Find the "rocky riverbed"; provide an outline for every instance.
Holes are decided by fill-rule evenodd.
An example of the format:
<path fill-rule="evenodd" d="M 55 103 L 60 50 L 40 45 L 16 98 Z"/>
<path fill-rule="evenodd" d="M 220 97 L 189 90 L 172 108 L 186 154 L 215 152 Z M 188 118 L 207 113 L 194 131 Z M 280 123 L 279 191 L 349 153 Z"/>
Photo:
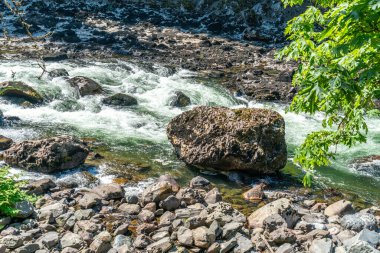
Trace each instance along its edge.
<path fill-rule="evenodd" d="M 358 210 L 349 201 L 341 200 L 333 203 L 311 200 L 298 196 L 262 196 L 270 199 L 270 203 L 259 208 L 247 216 L 243 214 L 222 199 L 220 192 L 206 179 L 199 176 L 192 179 L 187 186 L 181 187 L 173 177 L 164 175 L 150 185 L 140 194 L 126 194 L 122 184 L 106 184 L 91 188 L 63 188 L 58 186 L 51 180 L 35 180 L 24 188 L 40 197 L 35 204 L 24 202 L 19 203 L 20 212 L 17 218 L 11 219 L 6 217 L 0 219 L 1 226 L 5 227 L 0 233 L 0 252 L 35 252 L 39 253 L 58 252 L 94 252 L 98 253 L 151 252 L 234 252 L 238 253 L 263 252 L 289 253 L 293 252 L 330 253 L 335 252 L 344 253 L 380 252 L 380 235 L 378 231 L 380 223 L 380 209 L 376 207 Z"/>

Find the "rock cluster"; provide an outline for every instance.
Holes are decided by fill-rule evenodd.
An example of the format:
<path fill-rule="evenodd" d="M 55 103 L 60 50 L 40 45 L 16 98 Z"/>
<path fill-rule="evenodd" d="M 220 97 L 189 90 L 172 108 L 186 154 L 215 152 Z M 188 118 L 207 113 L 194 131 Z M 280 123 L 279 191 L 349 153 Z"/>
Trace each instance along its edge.
<path fill-rule="evenodd" d="M 287 152 L 285 140 L 285 122 L 281 115 L 274 111 L 266 109 L 231 109 L 223 107 L 215 107 L 199 106 L 172 119 L 167 128 L 167 133 L 178 157 L 188 164 L 198 166 L 220 170 L 234 170 L 245 171 L 254 174 L 275 173 L 284 167 L 287 161 Z"/>
<path fill-rule="evenodd" d="M 180 187 L 173 177 L 164 175 L 138 195 L 127 195 L 119 184 L 109 184 L 99 185 L 94 188 L 67 189 L 59 187 L 48 179 L 32 182 L 25 188 L 41 196 L 33 207 L 27 202 L 18 203 L 20 220 L 13 221 L 9 218 L 0 218 L 0 224 L 5 227 L 0 231 L 0 252 L 35 252 L 39 253 L 58 252 L 68 253 L 83 252 L 90 253 L 163 252 L 192 252 L 223 253 L 274 252 L 278 253 L 293 252 L 346 252 L 352 253 L 367 252 L 376 253 L 380 247 L 380 235 L 378 231 L 380 219 L 380 209 L 375 207 L 355 212 L 350 202 L 342 200 L 329 205 L 311 200 L 292 199 L 291 197 L 278 199 L 256 210 L 248 218 L 230 204 L 223 201 L 218 189 L 214 188 L 208 180 L 199 176 L 191 180 L 188 187 Z"/>

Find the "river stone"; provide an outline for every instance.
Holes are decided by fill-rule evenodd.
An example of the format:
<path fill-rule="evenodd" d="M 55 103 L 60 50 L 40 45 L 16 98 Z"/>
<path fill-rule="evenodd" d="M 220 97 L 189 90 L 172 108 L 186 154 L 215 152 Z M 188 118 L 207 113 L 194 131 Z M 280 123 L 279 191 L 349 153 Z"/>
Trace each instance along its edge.
<path fill-rule="evenodd" d="M 211 232 L 207 227 L 203 226 L 201 227 L 199 227 L 193 230 L 192 231 L 194 241 L 194 245 L 200 248 L 206 249 L 214 242 L 216 238 L 215 234 L 211 233 Z"/>
<path fill-rule="evenodd" d="M 103 184 L 98 186 L 93 189 L 93 192 L 99 195 L 102 199 L 109 200 L 116 199 L 120 199 L 124 197 L 125 193 L 124 189 L 119 185 L 115 183 L 111 183 L 113 184 Z"/>
<path fill-rule="evenodd" d="M 224 226 L 225 224 L 233 222 L 240 223 L 245 223 L 246 221 L 246 217 L 241 213 L 237 210 L 233 208 L 231 204 L 224 202 L 217 202 L 219 203 L 209 205 L 206 209 L 204 209 L 199 213 L 199 217 L 205 220 L 206 224 L 209 225 L 213 222 L 216 221 L 218 222 L 220 226 Z M 177 211 L 176 209 L 176 215 L 178 211 L 182 209 L 178 209 Z"/>
<path fill-rule="evenodd" d="M 42 207 L 39 211 L 38 209 L 39 215 L 39 219 L 42 220 L 52 221 L 54 222 L 56 218 L 63 214 L 67 212 L 67 206 L 61 203 L 57 203 L 59 202 Z"/>
<path fill-rule="evenodd" d="M 23 218 L 23 219 L 27 218 L 33 214 L 34 210 L 34 208 L 32 204 L 28 201 L 20 201 L 15 204 L 15 207 L 18 211 L 15 215 L 14 217 L 19 218 Z"/>
<path fill-rule="evenodd" d="M 347 215 L 343 216 L 341 220 L 341 224 L 345 229 L 357 231 L 358 232 L 365 228 L 370 230 L 374 230 L 377 228 L 376 219 L 374 215 L 369 213 L 355 213 L 357 214 Z"/>
<path fill-rule="evenodd" d="M 190 105 L 191 103 L 191 101 L 189 97 L 184 94 L 184 93 L 180 91 L 176 91 L 173 97 L 170 102 L 170 106 L 177 107 L 185 107 Z"/>
<path fill-rule="evenodd" d="M 181 245 L 186 246 L 192 246 L 193 244 L 193 234 L 191 230 L 183 226 L 182 226 L 178 228 L 178 236 L 177 234 L 178 241 Z"/>
<path fill-rule="evenodd" d="M 122 203 L 118 208 L 118 210 L 124 213 L 126 213 L 130 215 L 136 215 L 140 213 L 141 209 L 141 208 L 138 204 L 134 204 Z"/>
<path fill-rule="evenodd" d="M 251 214 L 248 218 L 249 228 L 264 228 L 264 220 L 268 218 L 268 217 L 272 215 L 279 214 L 286 222 L 288 228 L 293 228 L 297 221 L 298 221 L 299 217 L 296 211 L 288 198 L 281 198 L 270 203 L 260 208 Z"/>
<path fill-rule="evenodd" d="M 79 249 L 84 246 L 84 241 L 83 243 L 82 237 L 77 234 L 70 232 L 66 232 L 62 238 L 61 237 L 60 244 L 62 249 L 67 247 Z"/>
<path fill-rule="evenodd" d="M 133 246 L 132 245 L 132 240 L 129 236 L 121 235 L 116 235 L 114 239 L 112 244 L 113 248 L 115 248 L 117 249 L 125 245 L 127 245 L 129 247 Z"/>
<path fill-rule="evenodd" d="M 35 252 L 40 249 L 40 245 L 37 243 L 29 243 L 25 245 L 16 249 L 15 252 L 16 253 L 31 253 Z M 0 253 L 1 253 L 1 249 L 0 248 Z"/>
<path fill-rule="evenodd" d="M 147 203 L 154 202 L 158 203 L 163 200 L 167 198 L 170 195 L 174 194 L 173 188 L 171 183 L 167 181 L 162 181 L 153 184 L 149 186 L 143 191 L 141 199 L 143 205 L 146 205 Z"/>
<path fill-rule="evenodd" d="M 50 173 L 74 168 L 83 164 L 89 152 L 86 146 L 81 142 L 75 138 L 68 136 L 61 136 L 52 138 L 39 140 L 25 141 L 14 144 L 9 149 L 4 152 L 4 161 L 9 164 L 25 169 L 45 173 Z"/>
<path fill-rule="evenodd" d="M 138 104 L 138 103 L 137 99 L 130 95 L 119 93 L 103 99 L 102 98 L 102 103 L 106 105 L 115 106 L 133 106 Z"/>
<path fill-rule="evenodd" d="M 0 243 L 4 245 L 7 249 L 14 249 L 20 247 L 22 245 L 23 241 L 21 236 L 12 235 L 8 235 L 1 238 L 1 239 Z"/>
<path fill-rule="evenodd" d="M 167 237 L 158 241 L 147 246 L 147 252 L 157 252 L 164 253 L 170 250 L 172 246 L 172 243 L 169 237 Z"/>
<path fill-rule="evenodd" d="M 51 248 L 58 244 L 59 240 L 59 234 L 56 232 L 52 232 L 54 231 L 50 232 L 49 232 L 43 235 L 40 239 L 43 245 L 50 249 Z"/>
<path fill-rule="evenodd" d="M 43 102 L 43 97 L 35 90 L 31 87 L 22 82 L 10 81 L 6 81 L 8 82 L 4 82 L 0 83 L 0 96 L 6 97 L 10 97 L 21 98 L 26 100 L 29 102 L 34 104 Z"/>
<path fill-rule="evenodd" d="M 91 79 L 83 76 L 79 76 L 69 79 L 68 81 L 71 86 L 77 88 L 79 92 L 80 95 L 83 96 L 92 95 L 101 94 L 103 91 L 102 87 L 98 83 Z"/>
<path fill-rule="evenodd" d="M 324 214 L 330 217 L 330 216 L 334 216 L 337 215 L 342 216 L 346 214 L 350 214 L 354 213 L 354 210 L 350 201 L 344 200 L 340 200 L 330 205 L 325 209 Z"/>
<path fill-rule="evenodd" d="M 285 125 L 284 120 L 281 115 L 276 112 L 265 109 L 231 109 L 223 107 L 213 107 L 201 106 L 183 113 L 172 120 L 167 127 L 167 134 L 173 146 L 178 157 L 186 163 L 191 165 L 228 171 L 233 170 L 247 171 L 254 174 L 271 173 L 275 173 L 284 167 L 287 161 L 287 152 L 285 140 Z"/>
<path fill-rule="evenodd" d="M 283 244 L 277 249 L 275 253 L 294 253 L 294 251 L 293 247 L 290 243 L 287 243 Z"/>
<path fill-rule="evenodd" d="M 0 135 L 0 151 L 6 150 L 11 147 L 12 143 L 13 145 L 13 140 L 2 135 Z M 1 118 L 0 120 L 1 122 Z"/>
<path fill-rule="evenodd" d="M 48 72 L 48 74 L 50 78 L 63 77 L 69 76 L 69 74 L 66 69 L 53 69 Z"/>
<path fill-rule="evenodd" d="M 213 189 L 206 193 L 205 198 L 204 196 L 204 201 L 208 204 L 214 204 L 223 200 L 222 197 L 221 193 L 219 192 L 218 188 L 213 188 Z"/>
<path fill-rule="evenodd" d="M 45 179 L 42 179 L 30 182 L 29 183 L 27 186 L 28 192 L 32 194 L 35 194 L 40 195 L 45 193 L 52 188 L 56 187 L 56 185 L 52 180 L 48 178 L 43 178 Z"/>
<path fill-rule="evenodd" d="M 152 242 L 151 238 L 143 234 L 139 234 L 141 235 L 138 235 L 134 241 L 133 246 L 139 249 L 143 249 L 145 248 L 152 243 Z"/>
<path fill-rule="evenodd" d="M 165 199 L 160 202 L 159 206 L 165 210 L 169 211 L 173 211 L 177 209 L 180 205 L 180 200 L 175 197 L 176 196 L 170 195 Z"/>
<path fill-rule="evenodd" d="M 331 239 L 327 238 L 324 238 L 320 239 L 314 239 L 312 243 L 309 250 L 310 253 L 332 253 L 333 251 L 333 243 Z"/>

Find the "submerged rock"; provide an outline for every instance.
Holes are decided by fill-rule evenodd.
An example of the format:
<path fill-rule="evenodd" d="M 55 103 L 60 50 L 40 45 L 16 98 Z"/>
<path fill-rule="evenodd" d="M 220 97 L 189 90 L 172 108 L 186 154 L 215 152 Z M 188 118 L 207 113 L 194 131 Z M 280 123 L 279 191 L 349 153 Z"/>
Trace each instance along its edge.
<path fill-rule="evenodd" d="M 49 71 L 48 74 L 50 78 L 63 77 L 69 76 L 69 74 L 66 69 L 56 69 Z"/>
<path fill-rule="evenodd" d="M 189 97 L 184 94 L 184 93 L 180 91 L 176 91 L 174 95 L 174 96 L 170 102 L 170 106 L 177 107 L 185 107 L 190 105 L 191 103 L 191 101 Z"/>
<path fill-rule="evenodd" d="M 11 146 L 13 142 L 13 140 L 4 136 L 0 135 L 0 151 L 5 150 L 11 147 Z"/>
<path fill-rule="evenodd" d="M 6 163 L 20 167 L 24 169 L 47 173 L 69 169 L 79 166 L 83 164 L 89 152 L 86 146 L 78 140 L 69 136 L 61 136 L 52 138 L 39 140 L 25 141 L 14 144 L 9 149 L 4 152 L 4 159 Z"/>
<path fill-rule="evenodd" d="M 98 83 L 91 79 L 83 76 L 79 76 L 69 79 L 68 81 L 71 86 L 77 88 L 79 92 L 80 95 L 83 96 L 92 95 L 101 94 L 103 91 L 102 87 Z"/>
<path fill-rule="evenodd" d="M 354 160 L 351 164 L 351 168 L 352 168 L 358 172 L 366 175 L 379 177 L 380 175 L 380 155 L 371 155 Z"/>
<path fill-rule="evenodd" d="M 287 161 L 287 152 L 285 140 L 285 123 L 281 115 L 276 112 L 265 109 L 230 109 L 223 107 L 213 107 L 201 106 L 186 112 L 174 118 L 169 124 L 167 128 L 167 133 L 178 157 L 188 164 L 208 168 L 212 168 L 222 170 L 237 170 L 246 171 L 255 174 L 270 173 L 274 173 L 283 168 Z"/>
<path fill-rule="evenodd" d="M 137 99 L 132 96 L 125 94 L 119 93 L 103 99 L 102 98 L 102 103 L 106 105 L 117 106 L 130 106 L 137 105 L 138 103 Z"/>
<path fill-rule="evenodd" d="M 31 87 L 22 82 L 10 81 L 6 81 L 8 82 L 4 82 L 0 83 L 0 96 L 12 98 L 21 98 L 34 104 L 43 102 L 43 97 L 35 90 Z"/>

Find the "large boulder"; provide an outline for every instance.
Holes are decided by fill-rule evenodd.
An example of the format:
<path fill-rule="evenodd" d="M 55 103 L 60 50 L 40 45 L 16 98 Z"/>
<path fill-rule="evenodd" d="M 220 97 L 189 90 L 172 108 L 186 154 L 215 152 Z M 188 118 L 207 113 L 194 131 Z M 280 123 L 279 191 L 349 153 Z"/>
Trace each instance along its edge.
<path fill-rule="evenodd" d="M 13 140 L 4 136 L 0 135 L 0 151 L 5 150 L 11 147 L 11 146 L 13 142 Z"/>
<path fill-rule="evenodd" d="M 91 79 L 86 77 L 81 76 L 77 76 L 70 79 L 68 81 L 71 86 L 77 88 L 79 92 L 80 95 L 83 96 L 92 95 L 101 94 L 103 91 L 102 87 L 98 83 Z"/>
<path fill-rule="evenodd" d="M 223 107 L 213 107 L 201 106 L 183 113 L 172 120 L 167 127 L 167 134 L 171 143 L 173 144 L 176 153 L 179 158 L 188 164 L 208 168 L 212 168 L 222 170 L 235 170 L 246 171 L 254 174 L 269 173 L 274 173 L 283 168 L 287 161 L 287 152 L 285 140 L 285 122 L 281 115 L 276 112 L 266 109 L 230 109 Z"/>
<path fill-rule="evenodd" d="M 18 143 L 12 145 L 9 149 L 4 152 L 4 159 L 6 163 L 17 166 L 24 169 L 47 173 L 69 169 L 76 167 L 83 164 L 89 152 L 86 146 L 81 142 L 75 138 L 68 136 L 61 136 L 52 138 L 39 140 L 25 141 Z"/>
<path fill-rule="evenodd" d="M 15 98 L 20 98 L 34 104 L 43 102 L 43 97 L 35 90 L 31 87 L 22 82 L 10 81 L 6 81 L 8 82 L 4 82 L 0 83 L 0 96 L 4 97 Z"/>

